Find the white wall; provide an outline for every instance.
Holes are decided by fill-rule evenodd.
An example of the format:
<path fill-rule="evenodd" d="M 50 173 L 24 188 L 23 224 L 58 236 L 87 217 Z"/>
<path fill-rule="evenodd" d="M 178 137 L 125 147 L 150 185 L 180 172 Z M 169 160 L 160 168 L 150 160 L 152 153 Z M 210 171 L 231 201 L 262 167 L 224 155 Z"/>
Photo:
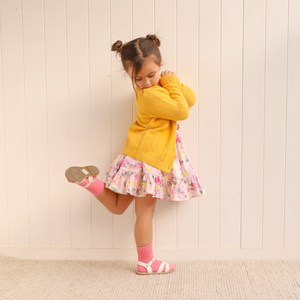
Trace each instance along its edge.
<path fill-rule="evenodd" d="M 134 208 L 132 204 L 123 216 L 112 216 L 87 192 L 66 182 L 63 171 L 71 165 L 95 164 L 100 168 L 103 175 L 124 144 L 128 127 L 135 119 L 134 97 L 130 81 L 122 72 L 120 63 L 109 48 L 118 38 L 124 42 L 149 33 L 156 33 L 161 37 L 164 68 L 174 70 L 182 81 L 194 89 L 198 100 L 187 121 L 181 122 L 181 134 L 196 170 L 207 192 L 204 197 L 177 204 L 159 201 L 154 221 L 154 243 L 157 253 L 172 259 L 186 259 L 188 254 L 194 259 L 257 258 L 300 259 L 300 197 L 299 193 L 300 169 L 300 55 L 300 2 L 296 0 L 146 0 L 0 0 L 0 64 L 0 255 L 37 258 L 123 259 L 135 257 L 133 232 L 134 222 Z"/>

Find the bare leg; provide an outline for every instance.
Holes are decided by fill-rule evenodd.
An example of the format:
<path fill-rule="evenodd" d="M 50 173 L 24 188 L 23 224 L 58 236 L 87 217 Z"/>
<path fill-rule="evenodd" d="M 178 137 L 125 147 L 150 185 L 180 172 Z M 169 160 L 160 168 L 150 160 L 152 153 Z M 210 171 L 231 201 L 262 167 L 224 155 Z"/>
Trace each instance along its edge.
<path fill-rule="evenodd" d="M 159 272 L 168 273 L 173 272 L 175 267 L 174 264 L 169 264 L 156 259 L 154 259 L 153 252 L 152 237 L 153 233 L 152 226 L 152 221 L 157 200 L 156 198 L 152 198 L 152 195 L 147 195 L 146 197 L 140 198 L 135 198 L 135 209 L 137 217 L 135 227 L 135 238 L 137 247 L 138 259 L 137 274 L 148 274 L 149 270 L 154 273 Z"/>
<path fill-rule="evenodd" d="M 135 201 L 135 210 L 137 218 L 136 220 L 134 233 L 135 235 L 135 239 L 137 247 L 143 247 L 152 243 L 152 221 L 154 213 L 156 203 L 157 199 L 152 197 L 152 195 L 147 195 L 146 197 L 136 198 Z"/>
<path fill-rule="evenodd" d="M 133 196 L 129 194 L 126 195 L 118 194 L 109 189 L 105 188 L 104 189 L 100 195 L 96 196 L 95 196 L 111 213 L 119 215 L 125 212 L 128 207 L 134 199 L 134 196 Z"/>
<path fill-rule="evenodd" d="M 67 169 L 65 173 L 66 178 L 70 182 L 76 183 L 85 188 L 95 196 L 111 213 L 117 214 L 121 214 L 125 212 L 125 211 L 134 199 L 134 196 L 128 195 L 130 194 L 124 195 L 118 194 L 106 188 L 104 183 L 95 176 L 99 174 L 99 169 L 94 166 L 78 167 L 74 166 Z"/>

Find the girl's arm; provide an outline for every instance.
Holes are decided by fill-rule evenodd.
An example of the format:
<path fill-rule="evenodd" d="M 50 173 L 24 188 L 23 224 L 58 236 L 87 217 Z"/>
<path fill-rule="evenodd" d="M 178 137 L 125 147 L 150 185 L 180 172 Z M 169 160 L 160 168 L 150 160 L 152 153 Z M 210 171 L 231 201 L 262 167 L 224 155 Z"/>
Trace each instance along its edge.
<path fill-rule="evenodd" d="M 189 114 L 189 109 L 187 101 L 182 92 L 181 87 L 177 84 L 175 75 L 168 75 L 161 78 L 160 82 L 163 88 L 157 87 L 152 88 L 148 90 L 144 89 L 142 95 L 145 109 L 152 117 L 177 121 L 183 120 L 188 118 Z"/>
<path fill-rule="evenodd" d="M 196 97 L 193 91 L 193 90 L 181 83 L 180 82 L 177 76 L 176 81 L 178 86 L 180 87 L 183 94 L 187 102 L 189 107 L 193 106 L 194 105 L 196 101 Z"/>

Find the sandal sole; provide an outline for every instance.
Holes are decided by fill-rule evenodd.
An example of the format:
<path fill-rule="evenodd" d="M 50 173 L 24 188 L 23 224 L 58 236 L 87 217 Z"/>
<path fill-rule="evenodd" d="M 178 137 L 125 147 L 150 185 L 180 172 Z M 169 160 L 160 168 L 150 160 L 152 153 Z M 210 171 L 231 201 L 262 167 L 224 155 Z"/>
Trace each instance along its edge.
<path fill-rule="evenodd" d="M 97 167 L 93 166 L 78 167 L 74 166 L 75 167 L 71 167 L 66 170 L 65 175 L 68 180 L 72 182 L 79 182 L 85 179 L 86 177 L 95 176 L 99 175 L 100 173 L 99 169 Z"/>
<path fill-rule="evenodd" d="M 160 275 L 173 273 L 175 269 L 171 270 L 167 272 L 163 272 L 159 273 L 155 272 L 150 273 L 144 272 L 136 272 L 136 274 L 141 275 Z"/>

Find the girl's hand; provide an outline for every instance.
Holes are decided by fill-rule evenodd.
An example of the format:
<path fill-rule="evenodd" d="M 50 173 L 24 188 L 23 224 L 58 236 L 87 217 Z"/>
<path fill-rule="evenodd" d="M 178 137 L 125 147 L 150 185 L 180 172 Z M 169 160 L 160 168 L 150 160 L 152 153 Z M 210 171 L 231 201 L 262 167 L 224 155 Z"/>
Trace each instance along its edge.
<path fill-rule="evenodd" d="M 167 70 L 161 72 L 161 77 L 164 77 L 165 76 L 174 74 L 175 76 L 175 73 L 171 71 Z"/>

